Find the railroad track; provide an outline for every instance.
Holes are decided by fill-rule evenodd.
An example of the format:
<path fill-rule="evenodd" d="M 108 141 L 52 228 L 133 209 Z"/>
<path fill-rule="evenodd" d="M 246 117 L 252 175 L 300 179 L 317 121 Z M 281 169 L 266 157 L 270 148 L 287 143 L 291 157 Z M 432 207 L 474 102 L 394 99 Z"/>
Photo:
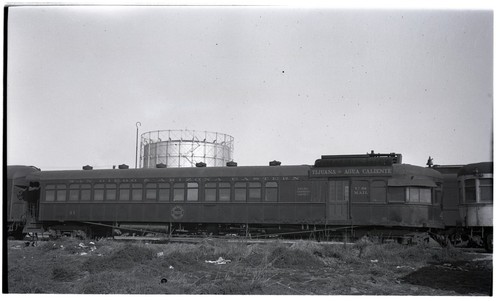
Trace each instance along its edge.
<path fill-rule="evenodd" d="M 111 239 L 119 241 L 138 241 L 158 243 L 189 243 L 196 244 L 205 241 L 221 242 L 234 243 L 257 244 L 269 244 L 273 243 L 288 244 L 293 244 L 299 242 L 313 242 L 317 244 L 326 245 L 351 245 L 354 243 L 348 242 L 324 241 L 317 242 L 316 240 L 303 240 L 281 239 L 276 239 L 272 238 L 266 239 L 238 238 L 216 237 L 158 237 L 136 236 L 115 236 Z"/>

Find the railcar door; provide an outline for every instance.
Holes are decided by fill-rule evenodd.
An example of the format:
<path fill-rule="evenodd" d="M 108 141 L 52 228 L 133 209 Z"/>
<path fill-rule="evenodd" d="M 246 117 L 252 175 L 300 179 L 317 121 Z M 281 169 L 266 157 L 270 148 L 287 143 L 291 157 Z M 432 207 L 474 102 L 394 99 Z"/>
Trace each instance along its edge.
<path fill-rule="evenodd" d="M 340 180 L 336 179 L 329 181 L 329 190 L 327 207 L 327 217 L 328 221 L 347 221 L 349 218 L 349 193 L 350 189 L 348 180 Z"/>

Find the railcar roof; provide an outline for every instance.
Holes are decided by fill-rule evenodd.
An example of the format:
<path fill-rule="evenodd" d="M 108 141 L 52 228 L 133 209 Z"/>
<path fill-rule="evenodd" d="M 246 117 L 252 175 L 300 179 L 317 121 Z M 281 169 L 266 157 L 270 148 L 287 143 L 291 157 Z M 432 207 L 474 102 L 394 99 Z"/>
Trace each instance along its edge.
<path fill-rule="evenodd" d="M 114 169 L 92 170 L 74 170 L 52 171 L 43 171 L 35 172 L 27 177 L 32 181 L 40 181 L 70 179 L 88 179 L 111 178 L 137 178 L 174 177 L 182 178 L 199 177 L 241 177 L 264 176 L 309 176 L 309 171 L 315 167 L 308 165 L 293 165 L 289 166 L 251 166 L 229 167 L 210 167 L 166 168 L 144 169 Z M 393 176 L 417 176 L 439 178 L 443 177 L 440 173 L 434 169 L 406 164 L 393 164 Z"/>
<path fill-rule="evenodd" d="M 474 163 L 463 166 L 458 172 L 458 175 L 469 175 L 477 173 L 475 172 L 482 173 L 493 173 L 493 162 L 480 162 L 478 163 Z"/>
<path fill-rule="evenodd" d="M 27 174 L 39 171 L 39 169 L 33 166 L 17 165 L 11 165 L 7 166 L 7 178 L 10 179 L 27 176 Z"/>
<path fill-rule="evenodd" d="M 227 177 L 272 176 L 307 176 L 311 167 L 306 165 L 299 166 L 273 166 L 233 167 L 208 167 L 168 168 L 142 169 L 117 169 L 95 170 L 76 170 L 54 171 L 43 171 L 35 173 L 30 176 L 31 180 L 47 180 L 70 179 L 85 179 L 108 178 L 134 178 L 177 177 Z"/>
<path fill-rule="evenodd" d="M 431 167 L 443 174 L 452 174 L 456 175 L 458 172 L 464 165 L 435 165 Z"/>
<path fill-rule="evenodd" d="M 423 176 L 437 178 L 442 178 L 442 174 L 439 172 L 431 168 L 424 167 L 407 164 L 394 164 L 393 167 L 393 174 L 398 175 L 419 176 Z"/>

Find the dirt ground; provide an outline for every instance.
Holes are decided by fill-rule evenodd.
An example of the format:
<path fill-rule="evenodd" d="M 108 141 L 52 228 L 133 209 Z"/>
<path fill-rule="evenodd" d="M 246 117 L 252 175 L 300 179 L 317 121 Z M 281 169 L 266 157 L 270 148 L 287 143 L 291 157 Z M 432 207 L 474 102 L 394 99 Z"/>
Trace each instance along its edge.
<path fill-rule="evenodd" d="M 412 284 L 430 288 L 453 291 L 459 294 L 466 295 L 492 295 L 492 262 L 487 255 L 484 260 L 468 261 L 459 261 L 441 264 L 437 263 L 432 263 L 413 272 L 402 278 L 406 282 Z"/>
<path fill-rule="evenodd" d="M 380 245 L 365 244 L 351 245 L 320 245 L 312 242 L 298 243 L 291 246 L 275 243 L 266 245 L 215 243 L 210 241 L 199 244 L 169 244 L 163 245 L 116 242 L 112 241 L 86 242 L 68 240 L 53 242 L 41 242 L 34 246 L 27 246 L 24 241 L 8 241 L 8 266 L 3 268 L 9 293 L 94 294 L 183 294 L 280 295 L 401 295 L 424 296 L 492 296 L 493 272 L 491 254 L 423 246 Z"/>

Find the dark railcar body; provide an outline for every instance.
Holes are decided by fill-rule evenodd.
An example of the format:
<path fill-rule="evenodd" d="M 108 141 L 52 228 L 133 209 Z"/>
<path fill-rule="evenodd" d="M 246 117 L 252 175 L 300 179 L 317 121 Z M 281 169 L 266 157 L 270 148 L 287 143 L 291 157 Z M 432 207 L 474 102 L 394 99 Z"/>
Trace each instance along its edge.
<path fill-rule="evenodd" d="M 29 166 L 14 165 L 7 167 L 7 174 L 5 186 L 6 192 L 4 196 L 4 202 L 6 202 L 6 211 L 8 234 L 10 236 L 18 236 L 22 231 L 24 225 L 28 219 L 35 216 L 37 211 L 38 197 L 37 190 L 30 189 L 30 184 L 26 177 L 28 175 L 39 171 L 37 167 Z"/>
<path fill-rule="evenodd" d="M 466 165 L 458 171 L 459 193 L 459 213 L 464 225 L 473 241 L 478 242 L 488 251 L 493 252 L 493 162 L 480 162 Z"/>
<path fill-rule="evenodd" d="M 460 216 L 458 207 L 459 201 L 459 186 L 457 178 L 459 170 L 464 166 L 462 165 L 436 165 L 432 167 L 432 168 L 440 172 L 443 176 L 443 209 L 442 207 L 443 215 L 443 219 L 446 227 L 450 227 L 463 226 L 463 222 Z"/>
<path fill-rule="evenodd" d="M 493 162 L 483 162 L 479 163 L 469 164 L 461 168 L 458 172 L 459 194 L 459 208 L 461 219 L 466 227 L 493 227 Z"/>
<path fill-rule="evenodd" d="M 442 228 L 443 224 L 440 210 L 442 176 L 436 171 L 426 168 L 404 164 L 386 164 L 379 166 L 346 166 L 341 162 L 336 162 L 330 167 L 314 168 L 311 175 L 324 176 L 323 180 L 327 182 L 330 188 L 327 201 L 327 222 L 332 223 L 338 223 L 340 219 L 346 224 L 365 226 L 378 226 L 420 228 Z"/>
<path fill-rule="evenodd" d="M 41 189 L 39 219 L 47 223 L 93 222 L 100 223 L 146 223 L 233 224 L 314 225 L 427 228 L 443 228 L 440 208 L 442 175 L 433 169 L 397 163 L 379 158 L 356 161 L 352 157 L 347 161 L 328 158 L 316 162 L 315 166 L 205 167 L 194 168 L 55 171 L 37 172 L 27 177 L 30 181 L 39 183 Z"/>
<path fill-rule="evenodd" d="M 40 182 L 42 187 L 42 197 L 40 203 L 40 219 L 48 221 L 137 222 L 224 223 L 324 223 L 324 198 L 325 192 L 322 185 L 316 180 L 307 180 L 309 167 L 305 166 L 274 166 L 272 167 L 223 167 L 201 168 L 147 169 L 70 171 L 49 171 L 33 175 L 32 179 Z M 96 185 L 104 185 L 103 192 L 110 186 L 114 197 L 96 200 L 95 195 Z M 87 200 L 82 200 L 82 191 L 89 187 Z M 75 192 L 74 200 L 70 200 L 73 187 Z M 160 190 L 164 190 L 166 196 L 162 199 Z M 140 187 L 136 195 L 133 187 Z M 48 191 L 54 191 L 47 200 Z M 220 197 L 224 191 L 226 198 Z M 302 193 L 289 193 L 296 190 Z M 211 200 L 207 194 L 214 196 Z"/>

